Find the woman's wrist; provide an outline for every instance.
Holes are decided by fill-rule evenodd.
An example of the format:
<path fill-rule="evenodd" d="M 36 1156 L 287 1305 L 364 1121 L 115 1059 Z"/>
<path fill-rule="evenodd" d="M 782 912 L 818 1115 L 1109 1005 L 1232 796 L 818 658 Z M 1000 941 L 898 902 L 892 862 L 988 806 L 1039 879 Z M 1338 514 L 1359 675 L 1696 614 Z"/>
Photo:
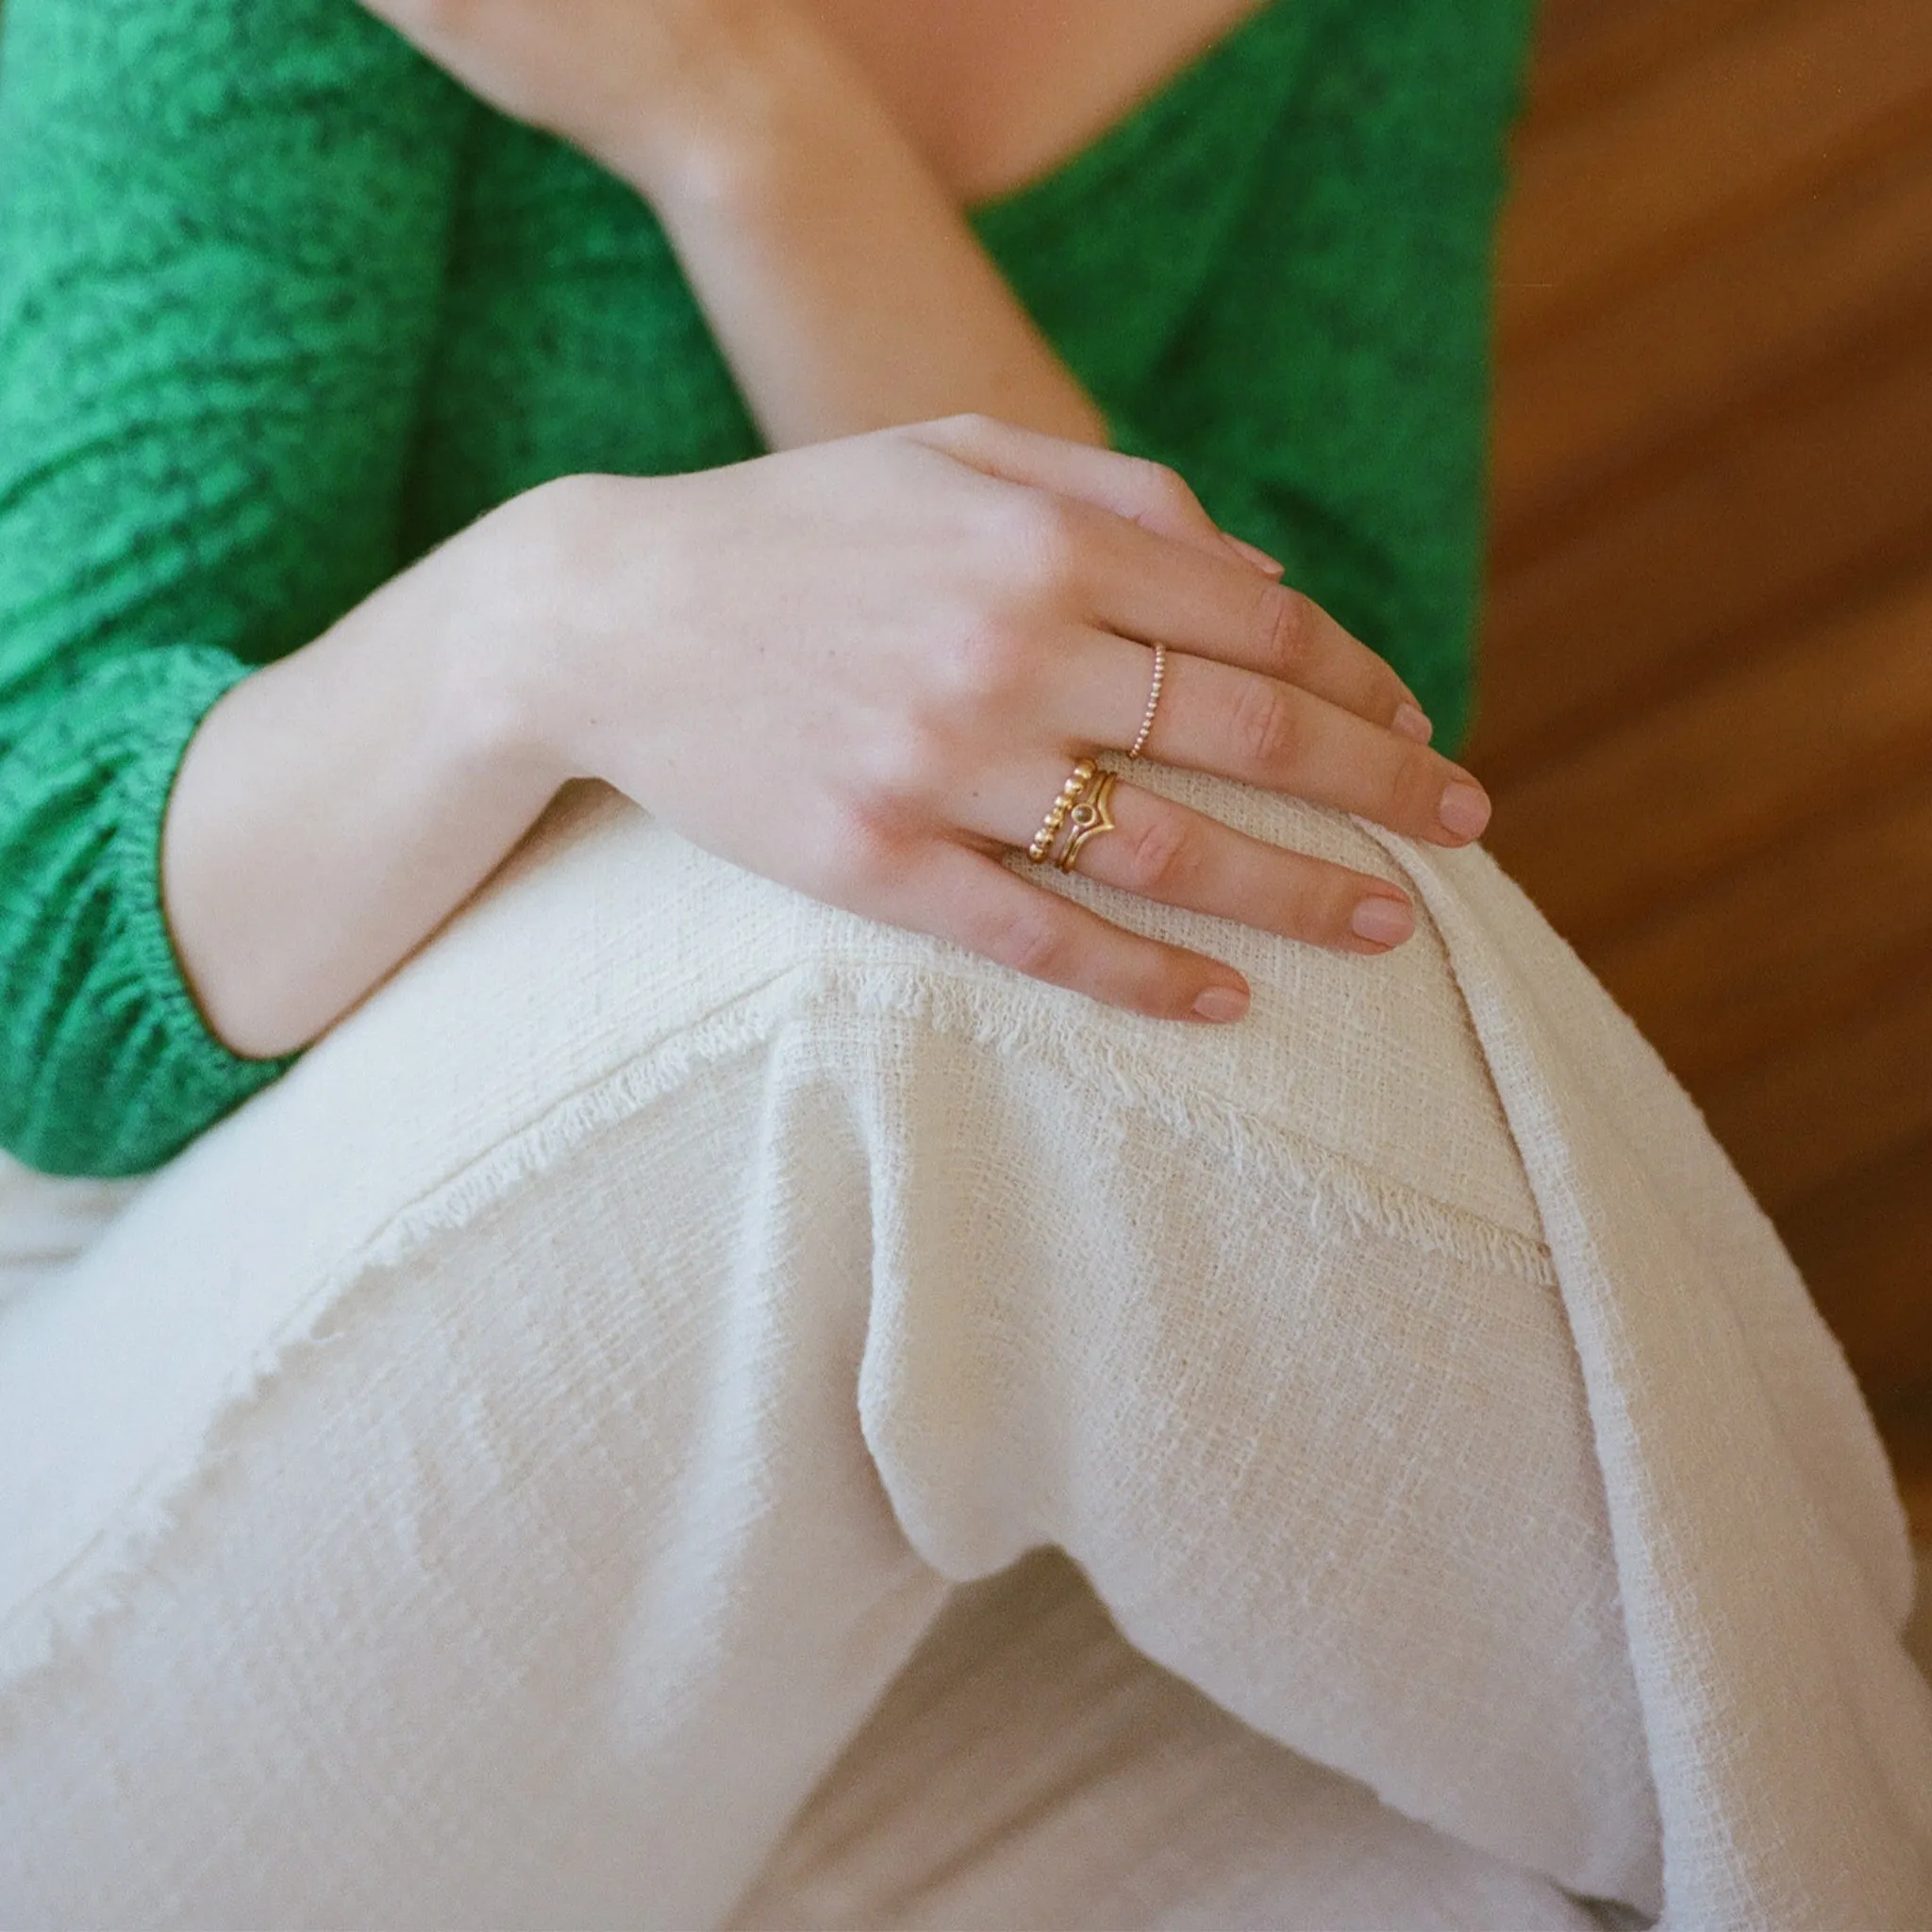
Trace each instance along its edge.
<path fill-rule="evenodd" d="M 183 761 L 168 808 L 162 847 L 163 899 L 177 958 L 211 1030 L 238 1054 L 269 1058 L 309 1042 L 419 944 L 499 865 L 571 774 L 549 742 L 538 699 L 541 645 L 541 557 L 525 519 L 498 511 L 386 584 L 311 643 L 242 680 L 206 716 Z"/>
<path fill-rule="evenodd" d="M 576 144 L 638 191 L 660 216 L 689 282 L 766 441 L 777 449 L 972 411 L 1071 440 L 1106 441 L 1107 422 L 1029 318 L 974 236 L 940 174 L 833 32 L 800 0 L 493 0 L 449 8 L 428 0 L 362 0 L 485 100 Z"/>
<path fill-rule="evenodd" d="M 480 519 L 378 595 L 403 593 L 419 605 L 423 620 L 412 635 L 427 759 L 445 769 L 492 775 L 508 789 L 547 795 L 576 774 L 556 740 L 553 663 L 558 625 L 569 618 L 567 576 L 556 566 L 540 489 L 512 499 Z"/>
<path fill-rule="evenodd" d="M 740 0 L 740 4 L 702 8 L 704 18 L 680 43 L 684 57 L 671 75 L 657 76 L 649 97 L 627 104 L 583 143 L 664 215 L 735 208 L 784 179 L 802 153 L 838 128 L 840 113 L 876 107 L 841 68 L 837 54 L 822 33 L 781 0 Z"/>
<path fill-rule="evenodd" d="M 484 518 L 458 541 L 474 546 L 477 561 L 466 571 L 466 594 L 480 597 L 479 635 L 458 646 L 446 675 L 469 687 L 454 703 L 478 753 L 497 762 L 508 782 L 523 784 L 534 774 L 553 791 L 575 778 L 615 780 L 605 753 L 625 701 L 617 683 L 633 692 L 658 681 L 645 660 L 672 620 L 653 603 L 676 574 L 675 507 L 679 479 L 591 475 L 568 475 L 530 489 Z"/>

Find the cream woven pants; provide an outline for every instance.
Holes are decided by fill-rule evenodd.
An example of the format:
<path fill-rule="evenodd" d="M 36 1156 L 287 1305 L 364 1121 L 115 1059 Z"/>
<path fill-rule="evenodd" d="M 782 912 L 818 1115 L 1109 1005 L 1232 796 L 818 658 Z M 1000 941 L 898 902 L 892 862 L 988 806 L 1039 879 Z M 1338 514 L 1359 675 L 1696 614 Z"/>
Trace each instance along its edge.
<path fill-rule="evenodd" d="M 1909 1590 L 1896 1500 L 1844 1367 L 1736 1190 L 1670 1083 L 1480 854 L 1419 869 L 1437 920 L 1391 958 L 1361 963 L 1117 900 L 1108 909 L 1223 951 L 1257 987 L 1252 1019 L 1218 1031 L 1141 1023 L 827 910 L 712 860 L 599 792 L 569 796 L 485 898 L 294 1071 L 151 1184 L 84 1259 L 0 1315 L 0 1924 L 680 1927 L 745 1923 L 1578 1924 L 1584 1893 L 1686 1924 L 1908 1923 L 1932 1894 L 1932 1710 L 1894 1640 Z M 1580 1156 L 1573 1202 L 1548 1177 L 1590 1134 L 1565 1125 L 1564 1054 L 1590 1061 L 1604 1119 L 1650 1108 L 1665 1167 L 1633 1249 Z M 1171 776 L 1161 781 L 1260 832 L 1398 877 L 1402 852 L 1335 818 Z M 1519 995 L 1482 965 L 1481 919 L 1509 924 L 1581 1016 L 1507 1044 Z M 1077 1607 L 1080 1585 L 955 1595 L 1043 1545 L 1072 1556 L 1123 1635 Z M 1088 1671 L 1105 1724 L 1041 1729 L 1041 1686 Z M 1739 1735 L 1735 1716 L 1798 1669 L 1811 1683 Z M 1805 1574 L 1796 1596 L 1751 1582 L 1766 1550 Z M 1825 1782 L 1790 1779 L 1785 1724 L 1800 1726 Z M 1715 1341 L 1679 1276 L 1709 1263 Z"/>

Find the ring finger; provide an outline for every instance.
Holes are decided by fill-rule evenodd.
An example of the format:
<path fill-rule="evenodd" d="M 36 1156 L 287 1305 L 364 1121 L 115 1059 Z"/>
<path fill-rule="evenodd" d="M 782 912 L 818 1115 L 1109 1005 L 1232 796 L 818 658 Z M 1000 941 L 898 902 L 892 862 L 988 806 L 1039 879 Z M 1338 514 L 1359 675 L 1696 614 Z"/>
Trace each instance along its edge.
<path fill-rule="evenodd" d="M 1388 952 L 1411 935 L 1415 921 L 1407 895 L 1383 879 L 1262 841 L 1154 792 L 1117 779 L 1106 803 L 1113 826 L 1083 840 L 1072 870 L 1090 878 L 1179 908 L 1205 913 L 1306 942 L 1369 956 Z M 1018 830 L 1024 808 L 992 836 L 1000 844 L 1024 850 L 1038 824 Z M 1054 799 L 1065 775 L 1061 772 L 1039 787 L 1041 798 Z M 1053 842 L 1056 855 L 1065 848 L 1065 831 Z"/>

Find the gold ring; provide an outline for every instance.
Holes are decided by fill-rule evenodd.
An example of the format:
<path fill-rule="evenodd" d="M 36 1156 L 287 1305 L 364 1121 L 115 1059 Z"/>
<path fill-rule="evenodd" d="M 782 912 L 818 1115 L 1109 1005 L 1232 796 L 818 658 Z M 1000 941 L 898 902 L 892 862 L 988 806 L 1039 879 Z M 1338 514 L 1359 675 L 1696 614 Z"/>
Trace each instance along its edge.
<path fill-rule="evenodd" d="M 1140 758 L 1145 747 L 1153 728 L 1163 688 L 1166 671 L 1167 646 L 1162 642 L 1156 642 L 1152 647 L 1154 656 L 1151 687 L 1139 731 L 1125 756 L 1130 759 Z"/>
<path fill-rule="evenodd" d="M 1027 849 L 1028 859 L 1037 864 L 1045 863 L 1063 824 L 1077 800 L 1092 782 L 1098 768 L 1091 758 L 1084 758 L 1076 763 Z"/>
<path fill-rule="evenodd" d="M 1065 822 L 1065 841 L 1056 861 L 1062 874 L 1073 874 L 1082 847 L 1091 839 L 1116 828 L 1108 808 L 1117 779 L 1112 772 L 1101 772 L 1093 785 L 1074 803 Z"/>

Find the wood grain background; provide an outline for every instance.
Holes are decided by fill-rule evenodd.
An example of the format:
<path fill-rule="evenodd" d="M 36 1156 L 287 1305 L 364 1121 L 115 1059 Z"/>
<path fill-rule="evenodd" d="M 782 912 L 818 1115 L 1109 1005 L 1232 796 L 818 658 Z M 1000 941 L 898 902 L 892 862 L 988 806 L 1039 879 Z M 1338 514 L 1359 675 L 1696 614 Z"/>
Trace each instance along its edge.
<path fill-rule="evenodd" d="M 1470 757 L 1498 801 L 1491 844 L 1665 1054 L 1777 1223 L 1873 1400 L 1916 1501 L 1932 1506 L 1932 0 L 1546 0 L 1501 253 L 1499 381 L 1482 711 Z"/>

